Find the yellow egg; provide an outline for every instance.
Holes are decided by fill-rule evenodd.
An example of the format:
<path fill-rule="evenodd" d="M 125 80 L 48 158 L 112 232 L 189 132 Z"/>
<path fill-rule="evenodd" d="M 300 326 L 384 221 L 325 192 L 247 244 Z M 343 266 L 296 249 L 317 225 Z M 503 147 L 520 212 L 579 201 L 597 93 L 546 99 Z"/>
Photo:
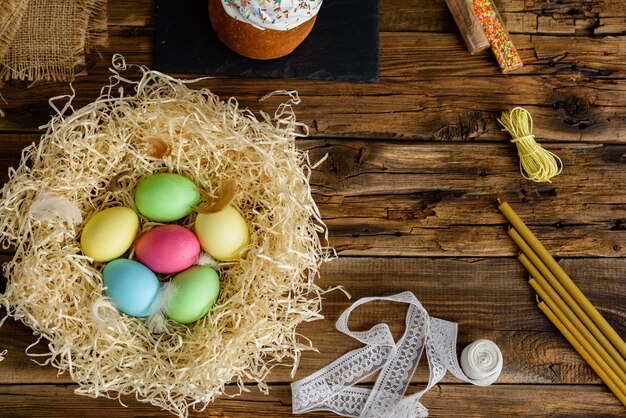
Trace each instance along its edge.
<path fill-rule="evenodd" d="M 232 261 L 241 257 L 245 248 L 249 243 L 249 232 L 247 224 L 245 220 L 239 212 L 232 206 L 228 206 L 218 212 L 207 214 L 198 214 L 195 223 L 195 231 L 202 248 L 210 255 L 216 259 L 223 261 Z"/>
<path fill-rule="evenodd" d="M 120 256 L 129 249 L 136 237 L 139 229 L 139 223 L 137 214 L 131 209 L 127 207 L 119 206 L 106 209 L 98 213 L 87 222 L 81 234 L 81 247 L 83 254 L 99 262 L 104 262 L 112 260 Z"/>

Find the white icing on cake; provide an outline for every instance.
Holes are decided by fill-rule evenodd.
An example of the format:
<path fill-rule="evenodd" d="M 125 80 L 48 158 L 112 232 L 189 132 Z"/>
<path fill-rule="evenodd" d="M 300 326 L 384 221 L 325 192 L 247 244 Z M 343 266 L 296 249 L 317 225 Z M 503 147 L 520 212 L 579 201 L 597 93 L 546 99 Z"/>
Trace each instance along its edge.
<path fill-rule="evenodd" d="M 304 23 L 314 17 L 318 12 L 322 4 L 322 0 L 221 0 L 225 10 L 229 16 L 237 20 L 248 23 L 261 30 L 266 29 L 279 30 L 284 31 L 292 29 Z"/>

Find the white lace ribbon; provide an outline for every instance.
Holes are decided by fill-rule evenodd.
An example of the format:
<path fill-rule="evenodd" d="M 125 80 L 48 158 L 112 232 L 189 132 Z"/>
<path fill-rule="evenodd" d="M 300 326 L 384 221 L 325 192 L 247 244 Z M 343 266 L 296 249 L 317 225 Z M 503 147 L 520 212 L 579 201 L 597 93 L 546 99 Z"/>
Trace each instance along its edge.
<path fill-rule="evenodd" d="M 499 360 L 495 366 L 489 364 L 490 374 L 478 379 L 472 379 L 464 374 L 456 357 L 457 324 L 436 318 L 431 318 L 412 292 L 408 291 L 387 297 L 372 297 L 359 299 L 337 319 L 336 328 L 343 333 L 364 343 L 365 347 L 351 351 L 317 372 L 301 380 L 292 383 L 293 413 L 297 414 L 320 410 L 328 410 L 347 417 L 426 417 L 429 413 L 420 402 L 422 395 L 439 382 L 448 370 L 459 379 L 480 386 L 491 385 L 498 377 L 502 368 L 502 357 L 498 348 Z M 378 324 L 364 332 L 351 331 L 347 325 L 350 313 L 359 306 L 372 301 L 389 301 L 409 304 L 405 322 L 406 326 L 404 334 L 396 343 L 387 324 Z M 426 388 L 419 392 L 406 396 L 404 395 L 425 348 L 430 370 L 430 378 Z M 372 389 L 354 387 L 357 382 L 380 370 L 380 374 Z M 473 364 L 481 364 L 480 358 Z M 479 353 L 483 350 L 473 350 Z"/>

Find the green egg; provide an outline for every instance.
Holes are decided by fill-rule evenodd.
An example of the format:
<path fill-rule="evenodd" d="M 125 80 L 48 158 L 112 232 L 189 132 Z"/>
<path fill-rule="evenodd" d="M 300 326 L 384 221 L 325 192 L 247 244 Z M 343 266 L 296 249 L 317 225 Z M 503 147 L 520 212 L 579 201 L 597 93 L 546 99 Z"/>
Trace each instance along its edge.
<path fill-rule="evenodd" d="M 178 220 L 188 215 L 192 212 L 194 206 L 198 204 L 200 200 L 200 195 L 197 187 L 192 181 L 180 175 L 171 173 L 158 173 L 150 176 L 143 180 L 138 186 L 135 192 L 135 203 L 138 210 L 145 217 L 153 221 L 162 222 L 169 222 Z"/>
<path fill-rule="evenodd" d="M 212 307 L 217 299 L 220 291 L 220 284 L 217 272 L 213 268 L 202 266 L 194 266 L 176 275 L 171 283 L 175 290 L 173 297 L 168 306 L 166 314 L 169 318 L 181 324 L 186 324 L 194 322 L 205 316 Z"/>

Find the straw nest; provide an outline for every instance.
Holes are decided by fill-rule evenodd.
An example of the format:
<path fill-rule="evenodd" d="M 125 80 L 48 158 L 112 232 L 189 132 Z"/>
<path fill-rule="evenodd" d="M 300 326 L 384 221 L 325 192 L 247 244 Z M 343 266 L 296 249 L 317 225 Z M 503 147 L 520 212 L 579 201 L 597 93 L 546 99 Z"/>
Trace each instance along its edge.
<path fill-rule="evenodd" d="M 312 349 L 310 342 L 295 332 L 300 322 L 320 319 L 321 291 L 314 283 L 320 264 L 329 256 L 319 240 L 326 231 L 311 195 L 309 183 L 310 165 L 306 154 L 295 148 L 294 138 L 306 134 L 306 127 L 296 121 L 291 106 L 299 101 L 295 92 L 277 111 L 273 118 L 262 112 L 258 118 L 248 111 L 240 109 L 234 98 L 224 102 L 206 89 L 192 90 L 185 82 L 136 65 L 142 78 L 134 83 L 120 75 L 128 67 L 121 56 L 114 56 L 111 81 L 96 101 L 75 111 L 68 96 L 64 107 L 54 107 L 56 112 L 40 142 L 24 149 L 19 167 L 10 171 L 10 179 L 0 192 L 0 241 L 3 248 L 15 250 L 15 257 L 2 267 L 9 284 L 0 300 L 10 316 L 23 322 L 48 342 L 46 355 L 35 354 L 42 364 L 51 364 L 78 384 L 77 394 L 118 398 L 128 394 L 181 416 L 186 416 L 190 407 L 200 411 L 221 394 L 235 395 L 246 389 L 243 382 L 255 382 L 262 391 L 267 391 L 265 380 L 272 367 L 280 363 L 296 369 L 301 351 Z M 146 176 L 158 172 L 175 172 L 190 178 L 213 199 L 221 182 L 235 179 L 239 190 L 234 201 L 247 220 L 251 230 L 251 243 L 243 260 L 219 265 L 222 289 L 218 301 L 206 318 L 188 326 L 168 322 L 163 333 L 151 333 L 145 319 L 125 316 L 103 297 L 102 266 L 81 254 L 78 238 L 85 219 L 108 207 L 119 205 L 134 207 L 133 195 L 136 185 Z M 43 201 L 53 204 L 42 213 L 58 210 L 57 216 L 43 216 L 32 208 Z M 142 218 L 142 232 L 156 225 Z M 193 214 L 181 223 L 189 227 L 194 222 Z"/>

